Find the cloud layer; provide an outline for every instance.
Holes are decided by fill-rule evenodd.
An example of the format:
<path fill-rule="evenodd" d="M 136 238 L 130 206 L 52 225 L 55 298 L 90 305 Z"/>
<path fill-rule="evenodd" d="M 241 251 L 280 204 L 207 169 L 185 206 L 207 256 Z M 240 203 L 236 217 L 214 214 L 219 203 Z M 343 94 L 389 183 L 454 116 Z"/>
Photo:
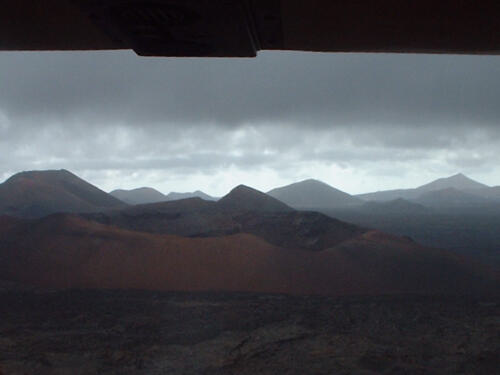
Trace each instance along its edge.
<path fill-rule="evenodd" d="M 493 56 L 356 54 L 322 54 L 273 52 L 261 53 L 257 59 L 182 59 L 140 58 L 128 52 L 30 53 L 0 53 L 0 177 L 24 169 L 68 168 L 106 189 L 152 185 L 164 191 L 204 189 L 213 194 L 221 195 L 234 184 L 243 182 L 264 190 L 306 177 L 318 178 L 353 193 L 399 186 L 412 186 L 436 177 L 462 171 L 491 184 L 500 184 L 498 149 L 500 145 L 500 59 Z"/>

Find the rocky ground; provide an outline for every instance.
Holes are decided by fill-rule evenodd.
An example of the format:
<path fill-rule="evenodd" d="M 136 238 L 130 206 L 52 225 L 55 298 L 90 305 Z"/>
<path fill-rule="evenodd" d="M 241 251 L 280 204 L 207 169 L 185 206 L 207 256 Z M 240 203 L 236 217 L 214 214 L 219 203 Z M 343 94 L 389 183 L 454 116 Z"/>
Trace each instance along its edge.
<path fill-rule="evenodd" d="M 491 297 L 443 297 L 405 296 L 328 298 L 318 297 L 290 297 L 281 295 L 165 293 L 130 291 L 45 291 L 2 287 L 0 291 L 0 374 L 311 374 L 492 374 L 500 372 L 500 299 Z"/>

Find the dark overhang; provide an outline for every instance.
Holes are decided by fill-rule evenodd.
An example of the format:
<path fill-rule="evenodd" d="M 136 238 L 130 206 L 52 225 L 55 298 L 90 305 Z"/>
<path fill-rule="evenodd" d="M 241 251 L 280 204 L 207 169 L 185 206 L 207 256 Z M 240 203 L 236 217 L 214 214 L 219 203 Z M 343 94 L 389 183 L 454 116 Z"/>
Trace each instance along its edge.
<path fill-rule="evenodd" d="M 389 52 L 498 54 L 500 50 L 500 2 L 487 0 L 216 0 L 2 0 L 0 7 L 0 50 L 79 50 L 132 49 L 140 55 L 155 56 L 174 56 L 253 57 L 260 50 L 293 50 L 335 52 Z"/>

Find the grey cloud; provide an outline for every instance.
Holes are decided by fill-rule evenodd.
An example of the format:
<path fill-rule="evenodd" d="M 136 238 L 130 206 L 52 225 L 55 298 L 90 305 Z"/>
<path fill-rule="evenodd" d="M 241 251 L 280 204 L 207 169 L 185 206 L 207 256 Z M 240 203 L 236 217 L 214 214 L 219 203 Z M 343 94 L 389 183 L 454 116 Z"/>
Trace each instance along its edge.
<path fill-rule="evenodd" d="M 91 122 L 113 119 L 138 126 L 168 122 L 235 125 L 280 120 L 313 127 L 361 123 L 365 126 L 372 124 L 401 124 L 406 126 L 434 122 L 456 124 L 496 124 L 500 111 L 500 61 L 498 57 L 359 54 L 262 53 L 257 59 L 176 59 L 139 58 L 130 52 L 86 52 L 82 53 L 7 53 L 0 55 L 0 70 L 2 74 L 0 97 L 0 108 L 10 116 L 43 116 L 61 118 L 80 116 Z"/>

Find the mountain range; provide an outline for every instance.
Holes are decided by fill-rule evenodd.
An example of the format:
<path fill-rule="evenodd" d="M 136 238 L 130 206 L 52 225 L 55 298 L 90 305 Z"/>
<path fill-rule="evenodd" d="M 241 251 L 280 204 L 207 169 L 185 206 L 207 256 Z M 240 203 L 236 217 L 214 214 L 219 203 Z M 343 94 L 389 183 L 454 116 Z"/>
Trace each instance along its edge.
<path fill-rule="evenodd" d="M 92 214 L 80 215 L 86 219 L 128 230 L 162 234 L 178 235 L 186 237 L 215 237 L 243 233 L 255 235 L 276 246 L 308 250 L 323 250 L 367 231 L 352 224 L 345 223 L 317 212 L 297 211 L 276 199 L 249 187 L 240 184 L 217 202 L 207 201 L 197 198 L 128 207 L 124 209 Z"/>
<path fill-rule="evenodd" d="M 199 190 L 192 192 L 178 193 L 180 192 L 171 192 L 166 195 L 153 188 L 147 187 L 140 188 L 128 190 L 120 189 L 111 191 L 110 194 L 116 198 L 130 205 L 153 203 L 165 201 L 169 201 L 197 197 L 206 200 L 215 200 L 217 199 Z"/>
<path fill-rule="evenodd" d="M 177 200 L 196 197 L 213 202 L 217 199 L 199 190 L 189 193 L 172 192 L 166 195 L 150 187 L 145 187 L 129 190 L 117 189 L 108 194 L 66 170 L 54 171 L 32 171 L 17 173 L 0 185 L 0 213 L 22 217 L 38 217 L 57 212 L 95 212 L 117 207 Z M 366 205 L 365 202 L 393 202 L 391 210 L 395 210 L 397 206 L 406 211 L 412 205 L 418 211 L 423 211 L 417 207 L 424 206 L 433 210 L 458 209 L 463 208 L 491 209 L 492 204 L 495 210 L 500 202 L 500 186 L 490 187 L 475 181 L 461 174 L 446 178 L 442 178 L 413 189 L 388 190 L 354 196 L 333 187 L 321 181 L 310 179 L 270 190 L 267 195 L 273 197 L 295 209 L 310 210 L 355 209 L 365 209 L 372 211 L 378 207 L 382 210 L 387 210 L 388 205 Z M 403 209 L 401 200 L 408 201 Z"/>
<path fill-rule="evenodd" d="M 493 213 L 500 212 L 500 187 L 489 187 L 460 174 L 446 178 L 442 178 L 413 189 L 388 190 L 354 196 L 333 187 L 321 181 L 310 179 L 273 189 L 267 192 L 267 197 L 271 197 L 294 209 L 326 212 L 330 215 L 349 211 L 366 214 L 393 215 L 460 213 Z M 0 185 L 0 214 L 29 218 L 35 218 L 58 212 L 98 212 L 127 206 L 180 200 L 197 197 L 207 201 L 216 201 L 217 199 L 198 190 L 191 193 L 180 193 L 172 192 L 166 195 L 150 187 L 145 187 L 129 190 L 115 190 L 108 194 L 66 170 L 20 172 L 13 176 Z M 246 201 L 249 209 L 254 204 L 243 196 L 240 201 Z"/>
<path fill-rule="evenodd" d="M 356 196 L 366 201 L 388 201 L 396 199 L 400 199 L 415 200 L 432 206 L 432 195 L 428 193 L 443 191 L 443 193 L 438 193 L 442 198 L 448 195 L 452 195 L 456 197 L 450 201 L 454 207 L 463 198 L 468 206 L 472 196 L 476 196 L 482 198 L 500 201 L 500 187 L 490 187 L 471 179 L 460 173 L 446 178 L 441 178 L 413 189 L 402 189 L 381 191 L 370 193 L 360 194 Z M 457 192 L 467 193 L 460 198 Z M 482 203 L 480 199 L 475 203 Z"/>
<path fill-rule="evenodd" d="M 33 220 L 17 219 L 4 216 L 0 218 L 0 273 L 4 279 L 43 287 L 62 288 L 105 288 L 192 291 L 234 291 L 275 293 L 341 295 L 350 294 L 425 293 L 473 293 L 492 290 L 497 276 L 484 266 L 446 251 L 421 246 L 412 240 L 362 228 L 333 219 L 319 213 L 296 211 L 273 198 L 245 186 L 238 186 L 218 202 L 205 201 L 198 198 L 129 207 L 98 214 L 56 214 Z M 246 202 L 247 198 L 254 204 L 250 209 Z"/>
<path fill-rule="evenodd" d="M 8 280 L 57 287 L 139 288 L 169 290 L 215 290 L 327 294 L 435 292 L 473 291 L 491 287 L 498 276 L 493 261 L 488 267 L 454 252 L 436 249 L 425 239 L 450 235 L 449 218 L 423 230 L 425 247 L 405 235 L 411 234 L 397 227 L 410 228 L 413 217 L 423 218 L 425 224 L 442 217 L 436 213 L 442 203 L 446 206 L 462 204 L 466 196 L 471 206 L 491 201 L 470 191 L 495 189 L 476 185 L 461 177 L 440 180 L 421 189 L 418 198 L 410 200 L 400 198 L 389 201 L 363 201 L 317 180 L 307 180 L 264 193 L 240 184 L 219 200 L 192 198 L 160 201 L 144 204 L 128 204 L 107 193 L 65 170 L 24 172 L 13 176 L 0 185 L 0 227 L 0 275 Z M 132 190 L 134 196 L 147 199 L 162 199 L 162 194 L 149 188 Z M 381 230 L 388 221 L 391 234 Z"/>

